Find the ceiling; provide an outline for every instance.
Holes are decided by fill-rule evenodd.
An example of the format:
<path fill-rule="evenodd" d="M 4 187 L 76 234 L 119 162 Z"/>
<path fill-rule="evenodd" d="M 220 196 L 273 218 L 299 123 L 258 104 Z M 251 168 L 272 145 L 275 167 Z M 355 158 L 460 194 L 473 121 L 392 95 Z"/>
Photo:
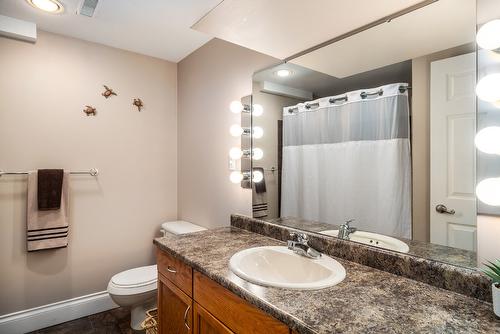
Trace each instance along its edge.
<path fill-rule="evenodd" d="M 476 0 L 442 0 L 397 18 L 387 23 L 382 24 L 354 35 L 292 60 L 293 63 L 340 78 L 346 77 L 396 63 L 426 55 L 454 47 L 474 42 L 476 30 Z"/>
<path fill-rule="evenodd" d="M 39 29 L 102 44 L 143 54 L 175 62 L 179 61 L 211 39 L 209 35 L 196 31 L 190 28 L 193 24 L 220 2 L 220 0 L 100 0 L 93 18 L 77 15 L 76 12 L 81 0 L 59 0 L 65 7 L 65 12 L 59 15 L 46 13 L 31 7 L 25 0 L 0 0 L 0 14 L 36 23 Z"/>
<path fill-rule="evenodd" d="M 254 74 L 253 79 L 254 82 L 270 82 L 289 87 L 298 89 L 312 93 L 315 98 L 336 95 L 353 90 L 376 87 L 391 82 L 405 82 L 407 83 L 411 81 L 411 61 L 406 61 L 402 62 L 383 67 L 378 68 L 362 73 L 340 79 L 320 72 L 291 63 L 281 64 L 261 71 Z M 287 77 L 280 77 L 275 74 L 280 69 L 287 69 L 292 71 L 291 75 Z"/>
<path fill-rule="evenodd" d="M 364 0 L 316 0 L 312 1 L 300 0 L 225 0 L 192 27 L 197 30 L 208 34 L 280 59 L 286 58 L 294 54 L 389 15 L 423 1 L 421 0 L 386 0 L 382 1 Z"/>
<path fill-rule="evenodd" d="M 37 23 L 39 29 L 148 55 L 175 62 L 179 61 L 214 37 L 220 38 L 251 49 L 282 59 L 408 7 L 424 0 L 387 0 L 375 2 L 371 0 L 271 0 L 100 0 L 94 16 L 90 18 L 75 14 L 82 0 L 61 0 L 66 10 L 62 15 L 52 15 L 33 8 L 23 0 L 0 0 L 0 14 Z M 450 2 L 465 4 L 457 6 L 448 13 L 443 14 L 447 24 L 441 26 L 439 20 L 434 20 L 432 26 L 422 25 L 426 35 L 449 33 L 463 21 L 454 21 L 450 19 L 468 11 L 471 16 L 474 9 L 469 10 L 471 0 L 441 0 L 437 3 Z M 399 18 L 356 36 L 357 39 L 365 36 L 372 51 L 383 46 L 397 49 L 389 38 L 383 43 L 369 42 L 370 34 L 380 33 L 377 29 L 386 32 L 401 24 L 403 18 Z M 411 26 L 405 26 L 396 36 L 403 42 L 411 39 L 402 37 L 411 35 L 421 31 Z M 316 68 L 331 75 L 340 77 L 354 74 L 351 69 L 344 73 Z M 410 46 L 408 53 L 415 54 L 415 47 L 427 47 L 428 41 Z M 393 63 L 404 60 L 401 52 L 396 52 L 399 56 L 385 63 Z M 498 8 L 496 0 L 479 0 Z M 370 59 L 377 60 L 385 56 L 370 54 Z M 436 43 L 419 53 L 424 53 L 437 47 Z M 352 50 L 346 46 L 343 56 L 347 57 Z M 362 71 L 374 68 L 373 64 L 357 70 Z M 398 51 L 407 50 L 406 45 Z"/>
<path fill-rule="evenodd" d="M 316 94 L 323 89 L 323 85 L 330 86 L 339 80 L 334 77 L 297 65 L 290 63 L 287 64 L 281 64 L 271 68 L 268 68 L 254 74 L 253 79 L 254 82 L 263 82 L 265 81 L 306 91 Z M 293 72 L 289 77 L 280 77 L 275 74 L 279 69 L 287 69 Z"/>
<path fill-rule="evenodd" d="M 500 8 L 498 0 L 477 0 L 477 24 L 483 24 L 490 20 L 494 19 L 498 19 L 500 16 Z"/>

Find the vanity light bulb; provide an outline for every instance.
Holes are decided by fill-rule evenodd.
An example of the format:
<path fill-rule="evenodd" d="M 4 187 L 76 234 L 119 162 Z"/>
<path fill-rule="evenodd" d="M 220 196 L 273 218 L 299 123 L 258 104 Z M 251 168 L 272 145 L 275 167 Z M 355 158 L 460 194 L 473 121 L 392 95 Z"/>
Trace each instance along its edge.
<path fill-rule="evenodd" d="M 252 135 L 254 139 L 255 138 L 258 139 L 263 137 L 264 133 L 263 129 L 260 127 L 253 127 Z"/>
<path fill-rule="evenodd" d="M 238 137 L 242 135 L 243 134 L 243 130 L 240 125 L 235 124 L 230 127 L 230 134 L 234 137 Z"/>
<path fill-rule="evenodd" d="M 475 144 L 478 149 L 482 152 L 489 154 L 495 154 L 500 155 L 500 127 L 494 126 L 490 126 L 492 127 L 487 127 L 480 130 L 476 135 L 475 140 Z"/>
<path fill-rule="evenodd" d="M 229 107 L 231 111 L 231 112 L 236 113 L 240 113 L 243 109 L 243 104 L 239 101 L 236 100 L 231 102 Z"/>
<path fill-rule="evenodd" d="M 241 158 L 243 153 L 240 148 L 234 147 L 230 149 L 229 154 L 230 158 L 236 160 Z"/>
<path fill-rule="evenodd" d="M 263 158 L 264 153 L 262 149 L 258 148 L 254 148 L 252 151 L 252 158 L 255 160 L 259 160 Z"/>
<path fill-rule="evenodd" d="M 477 33 L 476 38 L 477 43 L 481 48 L 489 50 L 494 50 L 500 48 L 500 19 L 497 19 L 490 21 L 485 24 L 479 29 Z"/>
<path fill-rule="evenodd" d="M 263 177 L 263 173 L 259 171 L 255 171 L 255 169 L 252 174 L 253 174 L 252 176 L 252 180 L 254 183 L 258 183 L 262 181 L 264 176 Z"/>
<path fill-rule="evenodd" d="M 488 205 L 495 206 L 500 206 L 500 178 L 489 178 L 483 180 L 479 182 L 476 188 L 476 194 L 479 200 L 484 203 Z"/>
<path fill-rule="evenodd" d="M 231 182 L 237 184 L 235 183 L 240 183 L 243 179 L 243 174 L 241 172 L 237 171 L 232 171 L 230 175 L 230 180 Z"/>
<path fill-rule="evenodd" d="M 264 110 L 262 105 L 258 104 L 253 104 L 253 108 L 252 113 L 253 116 L 257 116 L 257 117 L 262 115 Z"/>
<path fill-rule="evenodd" d="M 480 79 L 476 87 L 476 93 L 479 98 L 484 101 L 489 102 L 495 102 L 500 101 L 500 73 L 493 73 L 495 74 L 490 74 Z"/>

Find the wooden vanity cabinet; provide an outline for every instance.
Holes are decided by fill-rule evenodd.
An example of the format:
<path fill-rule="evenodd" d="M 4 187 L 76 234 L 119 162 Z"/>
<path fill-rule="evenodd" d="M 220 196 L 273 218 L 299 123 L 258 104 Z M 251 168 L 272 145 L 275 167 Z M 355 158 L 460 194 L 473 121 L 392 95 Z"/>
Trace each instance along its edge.
<path fill-rule="evenodd" d="M 192 333 L 193 302 L 192 298 L 187 295 L 161 274 L 159 274 L 158 287 L 158 308 L 159 330 L 159 334 L 188 334 Z"/>
<path fill-rule="evenodd" d="M 288 327 L 273 317 L 252 305 L 204 275 L 196 271 L 181 261 L 158 249 L 157 253 L 158 273 L 158 296 L 159 334 L 190 333 L 199 334 L 266 333 L 287 334 L 292 333 Z"/>
<path fill-rule="evenodd" d="M 233 334 L 234 332 L 232 331 L 216 318 L 201 306 L 198 303 L 194 302 L 194 311 L 193 315 L 194 319 L 194 334 Z"/>

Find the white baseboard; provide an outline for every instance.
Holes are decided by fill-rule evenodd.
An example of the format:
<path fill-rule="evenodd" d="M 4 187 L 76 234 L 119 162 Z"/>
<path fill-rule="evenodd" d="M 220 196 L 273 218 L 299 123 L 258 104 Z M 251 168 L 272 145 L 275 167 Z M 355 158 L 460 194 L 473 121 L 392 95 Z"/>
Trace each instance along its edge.
<path fill-rule="evenodd" d="M 21 334 L 47 327 L 108 310 L 118 307 L 111 299 L 106 290 L 101 292 L 95 293 L 34 308 L 0 316 L 0 333 L 5 334 Z"/>

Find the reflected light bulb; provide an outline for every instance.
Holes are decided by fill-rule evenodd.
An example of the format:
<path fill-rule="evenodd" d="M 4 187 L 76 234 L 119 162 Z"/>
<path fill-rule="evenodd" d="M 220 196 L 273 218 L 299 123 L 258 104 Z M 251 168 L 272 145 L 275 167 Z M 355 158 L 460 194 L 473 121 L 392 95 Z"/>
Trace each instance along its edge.
<path fill-rule="evenodd" d="M 241 172 L 237 171 L 232 171 L 230 175 L 230 181 L 233 183 L 240 183 L 243 179 L 243 174 Z"/>
<path fill-rule="evenodd" d="M 255 160 L 259 160 L 263 158 L 264 153 L 262 149 L 258 148 L 254 148 L 252 151 L 252 158 Z"/>
<path fill-rule="evenodd" d="M 476 38 L 477 43 L 481 48 L 489 50 L 494 50 L 500 47 L 500 22 L 499 18 L 494 20 L 490 21 L 485 24 L 479 29 L 477 33 Z"/>
<path fill-rule="evenodd" d="M 287 69 L 281 69 L 277 71 L 276 70 L 275 74 L 280 77 L 288 77 L 291 73 L 291 71 Z"/>
<path fill-rule="evenodd" d="M 252 115 L 257 116 L 257 117 L 262 115 L 264 110 L 262 105 L 258 104 L 254 104 L 253 106 Z"/>
<path fill-rule="evenodd" d="M 490 178 L 482 180 L 477 186 L 476 189 L 476 194 L 479 200 L 484 203 L 488 205 L 495 206 L 500 206 L 500 178 Z"/>
<path fill-rule="evenodd" d="M 495 74 L 490 74 L 480 79 L 476 87 L 476 93 L 479 98 L 484 101 L 491 102 L 496 102 L 500 100 L 500 73 L 493 73 Z"/>
<path fill-rule="evenodd" d="M 262 138 L 264 134 L 264 132 L 262 128 L 257 126 L 255 127 L 253 127 L 253 129 L 252 134 L 254 138 L 259 139 L 257 138 Z"/>
<path fill-rule="evenodd" d="M 262 181 L 264 176 L 263 177 L 263 173 L 259 171 L 255 171 L 255 169 L 252 174 L 253 174 L 252 176 L 252 180 L 254 183 L 258 183 Z"/>
<path fill-rule="evenodd" d="M 490 126 L 492 127 L 487 127 L 480 130 L 476 135 L 475 140 L 475 144 L 478 149 L 482 152 L 489 154 L 495 154 L 500 155 L 500 127 L 494 126 Z"/>
<path fill-rule="evenodd" d="M 230 149 L 229 154 L 230 158 L 233 159 L 240 159 L 243 153 L 240 148 L 234 147 Z"/>
<path fill-rule="evenodd" d="M 239 101 L 236 100 L 231 102 L 229 107 L 231 111 L 231 112 L 236 113 L 240 113 L 243 109 L 243 104 Z"/>
<path fill-rule="evenodd" d="M 230 134 L 235 137 L 241 136 L 243 133 L 243 129 L 237 124 L 235 124 L 230 127 Z"/>

